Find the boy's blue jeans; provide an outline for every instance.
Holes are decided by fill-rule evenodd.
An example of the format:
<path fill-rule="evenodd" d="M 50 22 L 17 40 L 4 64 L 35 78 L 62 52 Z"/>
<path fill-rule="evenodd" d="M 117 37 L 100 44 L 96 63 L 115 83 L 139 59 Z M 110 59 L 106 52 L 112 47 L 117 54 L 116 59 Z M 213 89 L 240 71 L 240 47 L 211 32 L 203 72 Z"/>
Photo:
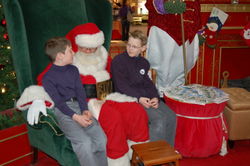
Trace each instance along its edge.
<path fill-rule="evenodd" d="M 145 108 L 146 111 L 148 115 L 149 121 L 149 127 L 150 137 L 150 141 L 165 140 L 170 144 L 173 146 L 174 146 L 174 142 L 176 130 L 176 115 L 166 104 L 161 101 L 159 102 L 159 106 L 157 109 L 151 108 Z"/>
<path fill-rule="evenodd" d="M 61 129 L 64 133 L 66 137 L 70 140 L 74 151 L 76 154 L 81 165 L 82 166 L 107 166 L 106 145 L 106 137 L 101 127 L 96 119 L 93 119 L 93 123 L 89 126 L 87 127 L 83 127 L 81 126 L 70 117 L 64 114 L 57 108 L 55 108 L 55 115 L 58 121 L 59 125 Z M 67 101 L 66 103 L 75 113 L 80 114 L 82 114 L 81 113 L 78 102 L 76 101 Z"/>

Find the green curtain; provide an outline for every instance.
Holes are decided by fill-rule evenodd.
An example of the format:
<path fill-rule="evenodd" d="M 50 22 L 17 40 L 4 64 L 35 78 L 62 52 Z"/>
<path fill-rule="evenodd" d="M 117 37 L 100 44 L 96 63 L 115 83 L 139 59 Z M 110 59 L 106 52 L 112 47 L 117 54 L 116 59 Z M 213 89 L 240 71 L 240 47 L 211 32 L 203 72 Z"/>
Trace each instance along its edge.
<path fill-rule="evenodd" d="M 11 46 L 14 66 L 16 73 L 20 93 L 27 87 L 33 84 L 36 84 L 36 78 L 39 73 L 42 72 L 49 62 L 49 60 L 44 53 L 44 44 L 49 38 L 57 36 L 65 36 L 71 29 L 80 24 L 88 22 L 93 22 L 97 24 L 100 29 L 104 32 L 105 38 L 104 46 L 109 49 L 112 31 L 112 8 L 110 2 L 107 0 L 3 0 L 4 11 L 7 23 L 7 27 Z"/>

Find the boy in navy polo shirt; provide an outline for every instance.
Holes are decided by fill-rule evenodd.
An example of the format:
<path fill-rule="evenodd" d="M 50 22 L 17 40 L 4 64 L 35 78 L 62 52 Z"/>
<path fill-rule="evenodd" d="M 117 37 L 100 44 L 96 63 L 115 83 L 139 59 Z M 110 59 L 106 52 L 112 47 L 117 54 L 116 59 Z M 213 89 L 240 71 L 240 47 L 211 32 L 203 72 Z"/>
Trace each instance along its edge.
<path fill-rule="evenodd" d="M 73 61 L 73 56 L 74 54 L 71 47 L 70 41 L 63 37 L 57 37 L 51 39 L 46 42 L 45 47 L 45 51 L 48 56 L 51 60 L 53 64 L 52 66 L 42 79 L 43 86 L 46 91 L 55 103 L 55 115 L 62 130 L 66 136 L 71 142 L 73 149 L 77 156 L 81 165 L 82 166 L 107 166 L 106 149 L 106 137 L 98 123 L 96 119 L 92 115 L 88 109 L 86 99 L 86 95 L 81 82 L 79 72 L 77 68 L 71 64 Z"/>

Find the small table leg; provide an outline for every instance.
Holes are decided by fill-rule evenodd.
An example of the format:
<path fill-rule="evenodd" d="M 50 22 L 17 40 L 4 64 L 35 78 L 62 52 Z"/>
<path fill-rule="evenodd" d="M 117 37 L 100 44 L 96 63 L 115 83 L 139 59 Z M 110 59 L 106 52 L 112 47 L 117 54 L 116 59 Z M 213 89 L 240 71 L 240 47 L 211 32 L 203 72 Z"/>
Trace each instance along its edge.
<path fill-rule="evenodd" d="M 175 166 L 179 166 L 179 160 L 176 160 L 175 162 Z"/>
<path fill-rule="evenodd" d="M 233 149 L 234 147 L 234 141 L 230 140 L 228 140 L 228 144 L 230 149 Z"/>
<path fill-rule="evenodd" d="M 137 166 L 137 159 L 136 158 L 137 156 L 135 152 L 133 152 L 132 155 L 131 166 Z"/>

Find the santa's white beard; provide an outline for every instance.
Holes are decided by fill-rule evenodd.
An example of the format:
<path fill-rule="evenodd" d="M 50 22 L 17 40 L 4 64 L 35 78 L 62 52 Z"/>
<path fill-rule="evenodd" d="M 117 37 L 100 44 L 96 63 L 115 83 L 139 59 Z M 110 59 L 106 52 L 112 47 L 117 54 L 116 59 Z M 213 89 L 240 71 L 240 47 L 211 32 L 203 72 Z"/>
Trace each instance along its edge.
<path fill-rule="evenodd" d="M 107 71 L 105 70 L 107 62 L 107 57 L 108 55 L 106 50 L 102 45 L 100 48 L 99 46 L 95 53 L 86 54 L 86 53 L 81 52 L 77 52 L 74 57 L 73 65 L 75 65 L 78 69 L 81 75 L 91 75 L 95 78 L 97 82 L 101 82 L 109 79 L 110 77 Z"/>
<path fill-rule="evenodd" d="M 79 61 L 82 65 L 95 65 L 100 64 L 102 60 L 100 56 L 101 54 L 100 48 L 96 48 L 98 49 L 93 53 L 86 53 L 78 51 L 75 55 L 75 61 Z"/>

